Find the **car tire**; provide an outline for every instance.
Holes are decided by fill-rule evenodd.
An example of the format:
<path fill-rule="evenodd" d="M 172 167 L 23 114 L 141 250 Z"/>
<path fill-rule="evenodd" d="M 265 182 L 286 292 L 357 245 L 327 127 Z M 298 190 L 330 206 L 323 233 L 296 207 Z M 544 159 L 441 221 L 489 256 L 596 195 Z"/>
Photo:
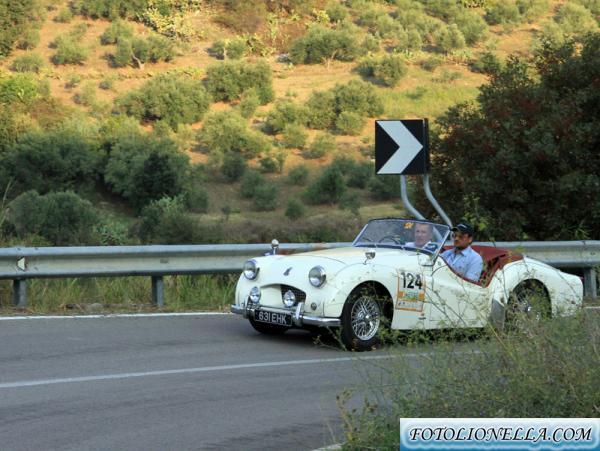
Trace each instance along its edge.
<path fill-rule="evenodd" d="M 281 326 L 259 322 L 254 320 L 253 318 L 249 318 L 250 323 L 255 330 L 263 334 L 272 335 L 279 335 L 285 333 L 290 327 Z"/>
<path fill-rule="evenodd" d="M 347 349 L 357 351 L 365 351 L 373 349 L 380 341 L 380 332 L 384 323 L 384 313 L 383 304 L 378 295 L 372 290 L 368 290 L 362 287 L 352 292 L 347 299 L 342 312 L 340 337 L 343 344 Z"/>
<path fill-rule="evenodd" d="M 527 321 L 539 321 L 551 317 L 551 304 L 549 296 L 545 288 L 542 283 L 532 280 L 527 280 L 517 285 L 510 294 L 509 300 L 505 314 L 505 325 L 507 330 L 517 329 L 526 324 Z"/>

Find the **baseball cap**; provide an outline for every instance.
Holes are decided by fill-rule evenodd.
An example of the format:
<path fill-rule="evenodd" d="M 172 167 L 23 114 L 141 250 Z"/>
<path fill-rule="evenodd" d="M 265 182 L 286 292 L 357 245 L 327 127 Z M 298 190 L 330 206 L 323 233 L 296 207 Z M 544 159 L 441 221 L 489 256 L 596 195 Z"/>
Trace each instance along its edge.
<path fill-rule="evenodd" d="M 464 222 L 462 222 L 457 225 L 450 230 L 453 232 L 459 232 L 472 236 L 474 235 L 474 230 L 472 226 L 468 223 Z"/>

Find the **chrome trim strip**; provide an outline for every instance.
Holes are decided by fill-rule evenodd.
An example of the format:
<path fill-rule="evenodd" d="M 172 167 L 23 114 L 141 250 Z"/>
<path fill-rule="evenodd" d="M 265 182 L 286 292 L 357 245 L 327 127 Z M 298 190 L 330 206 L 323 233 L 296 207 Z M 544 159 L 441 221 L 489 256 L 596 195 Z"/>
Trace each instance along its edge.
<path fill-rule="evenodd" d="M 341 323 L 339 318 L 316 317 L 302 314 L 298 304 L 295 312 L 291 312 L 288 310 L 277 309 L 265 307 L 261 307 L 261 310 L 277 313 L 281 313 L 292 314 L 292 318 L 295 325 L 299 327 L 306 325 L 312 325 L 324 327 L 340 327 Z M 232 313 L 242 315 L 246 318 L 251 313 L 253 314 L 255 309 L 251 308 L 247 310 L 240 306 L 233 304 L 230 308 Z"/>

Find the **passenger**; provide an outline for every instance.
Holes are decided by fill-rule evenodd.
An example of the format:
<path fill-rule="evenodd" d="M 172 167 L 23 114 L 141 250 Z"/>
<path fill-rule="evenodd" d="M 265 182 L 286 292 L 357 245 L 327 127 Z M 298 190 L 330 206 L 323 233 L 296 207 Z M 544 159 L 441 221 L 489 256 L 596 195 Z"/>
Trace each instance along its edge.
<path fill-rule="evenodd" d="M 483 261 L 480 255 L 470 247 L 473 240 L 474 231 L 471 225 L 465 222 L 463 222 L 452 228 L 454 243 L 454 248 L 446 251 L 442 253 L 442 257 L 451 268 L 463 277 L 473 282 L 477 283 L 480 277 L 483 267 Z"/>

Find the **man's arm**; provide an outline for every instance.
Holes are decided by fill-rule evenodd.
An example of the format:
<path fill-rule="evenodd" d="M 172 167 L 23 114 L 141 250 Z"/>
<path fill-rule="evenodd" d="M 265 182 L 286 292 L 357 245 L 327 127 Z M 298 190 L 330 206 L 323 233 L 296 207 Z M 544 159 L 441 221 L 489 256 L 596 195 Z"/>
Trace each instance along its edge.
<path fill-rule="evenodd" d="M 472 257 L 468 263 L 466 272 L 465 277 L 471 281 L 478 282 L 480 276 L 483 269 L 483 261 L 481 257 L 477 253 L 473 251 Z"/>

